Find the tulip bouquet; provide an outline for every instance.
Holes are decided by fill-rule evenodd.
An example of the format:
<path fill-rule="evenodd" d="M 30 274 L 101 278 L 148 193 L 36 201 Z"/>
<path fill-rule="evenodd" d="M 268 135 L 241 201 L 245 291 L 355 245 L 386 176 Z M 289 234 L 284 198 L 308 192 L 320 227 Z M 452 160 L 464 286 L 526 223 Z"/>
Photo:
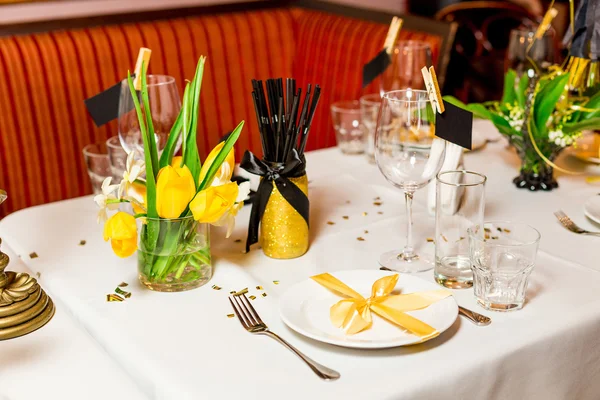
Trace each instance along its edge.
<path fill-rule="evenodd" d="M 137 251 L 139 276 L 142 283 L 153 290 L 170 291 L 188 290 L 206 283 L 212 275 L 210 254 L 209 225 L 228 225 L 227 236 L 231 234 L 235 221 L 235 217 L 249 191 L 247 183 L 239 186 L 231 180 L 235 162 L 233 147 L 241 132 L 244 122 L 240 123 L 226 139 L 215 147 L 202 165 L 196 144 L 199 98 L 205 58 L 201 57 L 198 63 L 194 79 L 186 84 L 181 110 L 171 130 L 166 146 L 159 157 L 155 140 L 155 135 L 149 106 L 146 77 L 146 67 L 142 66 L 142 84 L 141 93 L 136 92 L 131 77 L 128 73 L 128 82 L 138 119 L 144 146 L 144 160 L 136 161 L 133 152 L 129 155 L 126 170 L 120 185 L 111 185 L 111 178 L 107 178 L 102 187 L 102 194 L 96 195 L 95 200 L 100 207 L 99 221 L 105 221 L 103 237 L 106 241 L 110 240 L 114 252 L 120 257 L 129 257 Z M 122 203 L 130 203 L 133 213 L 119 211 L 108 219 L 108 210 L 117 210 Z M 181 139 L 182 156 L 174 156 L 175 148 Z"/>

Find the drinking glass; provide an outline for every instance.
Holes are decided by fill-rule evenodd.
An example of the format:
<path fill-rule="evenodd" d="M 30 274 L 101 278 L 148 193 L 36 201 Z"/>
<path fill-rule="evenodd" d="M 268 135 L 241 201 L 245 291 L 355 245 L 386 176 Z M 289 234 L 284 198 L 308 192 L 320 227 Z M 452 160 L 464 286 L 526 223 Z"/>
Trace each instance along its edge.
<path fill-rule="evenodd" d="M 364 147 L 363 132 L 360 126 L 360 115 L 361 117 L 360 105 L 358 101 L 342 101 L 331 104 L 331 110 L 333 123 L 336 134 L 337 145 L 344 154 L 359 154 L 364 152 Z"/>
<path fill-rule="evenodd" d="M 159 154 L 165 146 L 170 132 L 181 108 L 181 103 L 177 86 L 173 77 L 162 75 L 147 75 L 147 82 L 149 103 L 157 146 Z M 118 124 L 120 141 L 126 152 L 136 151 L 143 159 L 143 141 L 136 112 L 127 80 L 123 80 L 121 84 Z M 180 148 L 181 138 L 176 145 L 175 152 Z M 143 103 L 138 93 L 142 110 L 144 110 Z"/>
<path fill-rule="evenodd" d="M 113 136 L 107 140 L 106 145 L 108 153 L 113 179 L 113 184 L 120 182 L 123 177 L 123 174 L 126 169 L 127 158 L 128 154 L 124 149 L 121 144 L 119 136 Z"/>
<path fill-rule="evenodd" d="M 505 73 L 509 68 L 516 71 L 518 78 L 526 72 L 530 76 L 535 72 L 529 60 L 533 60 L 540 69 L 545 70 L 551 65 L 555 64 L 557 60 L 557 50 L 554 31 L 551 27 L 541 39 L 534 40 L 535 29 L 519 28 L 521 29 L 513 29 L 510 34 L 509 44 L 507 50 L 505 62 Z M 527 50 L 532 42 L 533 44 L 528 53 Z"/>
<path fill-rule="evenodd" d="M 361 127 L 363 131 L 365 153 L 369 162 L 374 163 L 375 161 L 375 130 L 381 102 L 381 98 L 380 94 L 371 94 L 360 97 L 359 103 L 360 101 L 361 119 Z"/>
<path fill-rule="evenodd" d="M 421 90 L 426 88 L 425 87 L 421 71 L 422 67 L 428 67 L 432 66 L 432 60 L 431 49 L 428 43 L 420 41 L 409 40 L 407 41 L 399 41 L 392 51 L 391 58 L 391 63 L 382 75 L 380 82 L 380 91 L 381 97 L 386 92 L 408 88 Z"/>
<path fill-rule="evenodd" d="M 380 264 L 385 267 L 403 272 L 416 272 L 423 271 L 433 268 L 432 262 L 425 257 L 417 255 L 413 249 L 412 238 L 412 200 L 415 191 L 426 186 L 440 170 L 444 159 L 446 144 L 444 140 L 434 137 L 434 114 L 426 91 L 407 89 L 385 93 L 383 97 L 375 135 L 375 156 L 378 167 L 386 179 L 396 187 L 404 191 L 406 200 L 407 228 L 406 242 L 403 250 L 394 250 L 383 254 L 380 259 Z"/>
<path fill-rule="evenodd" d="M 469 228 L 470 255 L 474 278 L 474 292 L 477 302 L 486 309 L 497 311 L 508 311 L 521 309 L 524 304 L 528 278 L 534 267 L 540 238 L 540 232 L 530 226 L 522 223 L 500 222 L 487 222 L 482 225 L 477 225 Z"/>
<path fill-rule="evenodd" d="M 437 176 L 436 183 L 436 220 L 435 243 L 435 261 L 434 278 L 439 284 L 452 289 L 459 289 L 473 287 L 473 276 L 469 253 L 469 243 L 467 229 L 474 226 L 483 224 L 485 199 L 485 183 L 487 179 L 484 175 L 474 172 L 461 170 L 440 172 Z"/>
<path fill-rule="evenodd" d="M 105 142 L 101 143 L 89 144 L 83 148 L 83 153 L 93 191 L 94 194 L 98 194 L 102 192 L 101 188 L 103 180 L 107 177 L 112 176 L 111 166 L 106 144 Z"/>

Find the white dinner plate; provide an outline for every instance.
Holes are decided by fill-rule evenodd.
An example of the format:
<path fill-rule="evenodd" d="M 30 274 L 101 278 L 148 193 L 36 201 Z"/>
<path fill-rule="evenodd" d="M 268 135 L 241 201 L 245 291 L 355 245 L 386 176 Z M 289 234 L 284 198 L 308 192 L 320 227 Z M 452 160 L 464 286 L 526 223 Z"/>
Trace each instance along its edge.
<path fill-rule="evenodd" d="M 596 223 L 600 224 L 600 195 L 596 195 L 587 200 L 584 206 L 584 212 L 587 217 Z"/>
<path fill-rule="evenodd" d="M 415 344 L 421 342 L 420 338 L 387 321 L 373 313 L 373 324 L 371 328 L 353 335 L 345 335 L 342 329 L 335 327 L 330 320 L 330 307 L 343 298 L 337 295 L 309 278 L 291 287 L 282 297 L 280 303 L 280 314 L 282 319 L 290 328 L 303 335 L 318 341 L 345 347 L 366 349 L 387 348 Z M 452 295 L 421 310 L 406 312 L 412 316 L 419 319 L 433 327 L 441 333 L 450 327 L 456 319 L 458 314 L 458 306 Z M 358 292 L 366 298 L 370 296 L 372 284 L 378 279 L 395 273 L 377 270 L 347 270 L 331 274 Z M 440 286 L 417 277 L 401 273 L 394 292 L 396 294 L 430 290 L 439 290 Z"/>

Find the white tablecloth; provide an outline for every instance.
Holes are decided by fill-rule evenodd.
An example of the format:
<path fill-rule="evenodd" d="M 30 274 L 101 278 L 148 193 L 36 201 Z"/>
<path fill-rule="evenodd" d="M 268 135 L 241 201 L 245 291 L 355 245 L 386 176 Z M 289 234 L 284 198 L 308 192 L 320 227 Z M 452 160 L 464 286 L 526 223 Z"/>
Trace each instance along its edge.
<path fill-rule="evenodd" d="M 22 337 L 0 342 L 0 400 L 80 399 L 98 400 L 114 398 L 142 400 L 146 397 L 120 365 L 109 357 L 93 338 L 69 316 L 69 312 L 52 296 L 56 304 L 56 313 L 48 324 L 34 332 Z M 1 250 L 8 254 L 11 259 L 8 270 L 33 274 L 4 242 Z M 42 275 L 40 282 L 45 287 Z"/>
<path fill-rule="evenodd" d="M 367 164 L 363 157 L 342 156 L 335 148 L 307 154 L 311 211 L 311 248 L 304 257 L 287 261 L 269 259 L 256 249 L 243 255 L 249 207 L 240 213 L 232 239 L 224 240 L 222 231 L 214 230 L 212 234 L 215 275 L 209 285 L 184 293 L 154 293 L 136 283 L 136 257 L 124 260 L 113 255 L 108 244 L 102 241 L 101 227 L 95 224 L 95 207 L 90 196 L 20 211 L 2 220 L 0 234 L 20 254 L 38 253 L 39 259 L 24 259 L 30 269 L 42 272 L 44 287 L 66 307 L 113 359 L 121 365 L 150 399 L 248 398 L 267 399 L 369 399 L 598 399 L 600 395 L 600 287 L 599 238 L 575 236 L 560 226 L 551 213 L 560 207 L 584 227 L 595 228 L 582 217 L 582 202 L 598 190 L 578 177 L 561 177 L 558 191 L 534 193 L 516 189 L 511 182 L 518 170 L 518 159 L 498 142 L 483 151 L 466 155 L 465 167 L 488 175 L 486 218 L 525 221 L 543 233 L 537 265 L 531 277 L 525 309 L 511 313 L 491 313 L 476 306 L 471 289 L 453 292 L 459 304 L 491 316 L 494 322 L 489 327 L 477 327 L 461 319 L 438 338 L 419 346 L 364 352 L 327 345 L 303 337 L 286 328 L 278 316 L 278 299 L 289 286 L 316 273 L 348 269 L 378 269 L 377 258 L 384 251 L 400 247 L 404 241 L 405 220 L 402 194 L 387 184 L 375 166 Z M 253 303 L 269 326 L 314 359 L 341 372 L 343 378 L 334 382 L 323 382 L 289 352 L 269 338 L 247 334 L 237 320 L 225 317 L 232 310 L 226 298 L 230 290 L 262 285 L 269 296 L 257 298 Z M 433 253 L 433 246 L 424 239 L 433 236 L 433 219 L 426 213 L 424 192 L 415 196 L 415 241 L 420 251 Z M 133 297 L 122 303 L 106 303 L 105 296 L 121 281 L 129 282 Z M 374 206 L 374 197 L 380 197 L 384 205 Z M 433 280 L 431 271 L 420 274 L 426 279 Z M 212 283 L 224 288 L 220 291 L 211 289 Z M 86 246 L 77 246 L 81 239 L 87 240 Z M 491 129 L 488 125 L 478 124 L 479 129 Z"/>

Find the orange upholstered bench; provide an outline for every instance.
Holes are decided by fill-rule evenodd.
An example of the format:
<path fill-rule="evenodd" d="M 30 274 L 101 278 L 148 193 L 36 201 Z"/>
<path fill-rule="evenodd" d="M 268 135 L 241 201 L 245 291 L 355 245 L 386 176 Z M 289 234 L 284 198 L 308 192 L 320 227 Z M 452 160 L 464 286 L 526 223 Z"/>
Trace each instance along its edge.
<path fill-rule="evenodd" d="M 149 73 L 172 75 L 182 88 L 185 78 L 191 78 L 199 55 L 208 55 L 208 62 L 202 87 L 198 145 L 204 157 L 220 138 L 244 118 L 246 124 L 236 150 L 238 158 L 245 148 L 260 153 L 259 138 L 250 94 L 252 78 L 295 77 L 303 87 L 308 82 L 319 83 L 324 89 L 307 148 L 311 150 L 335 145 L 335 138 L 329 115 L 329 104 L 340 99 L 355 99 L 365 92 L 374 91 L 378 83 L 374 83 L 364 91 L 361 87 L 362 65 L 379 51 L 388 27 L 382 22 L 372 22 L 313 9 L 284 7 L 203 14 L 185 17 L 117 23 L 23 34 L 11 34 L 0 37 L 0 187 L 9 192 L 9 199 L 0 210 L 0 216 L 25 207 L 89 194 L 91 190 L 80 149 L 89 143 L 103 141 L 118 133 L 115 121 L 97 129 L 84 108 L 83 100 L 121 80 L 134 65 L 138 49 L 143 46 L 153 50 Z M 401 37 L 428 40 L 436 63 L 446 37 L 414 31 L 404 28 Z"/>

